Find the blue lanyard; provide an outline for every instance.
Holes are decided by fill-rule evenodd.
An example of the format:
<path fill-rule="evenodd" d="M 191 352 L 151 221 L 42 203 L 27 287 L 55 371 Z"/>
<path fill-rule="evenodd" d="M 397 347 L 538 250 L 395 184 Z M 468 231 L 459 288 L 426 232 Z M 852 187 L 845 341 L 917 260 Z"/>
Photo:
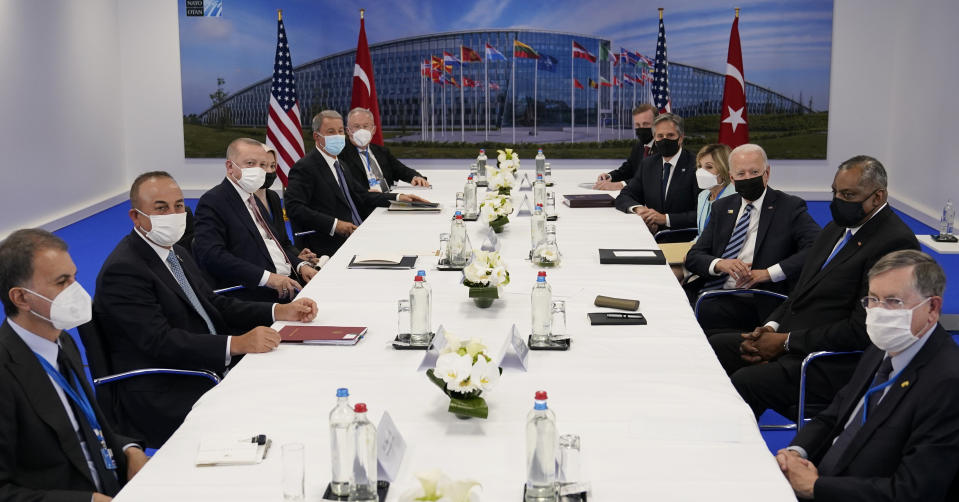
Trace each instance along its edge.
<path fill-rule="evenodd" d="M 103 458 L 106 468 L 110 470 L 116 470 L 117 468 L 112 452 L 108 447 L 97 419 L 92 406 L 78 379 L 77 375 L 73 372 L 70 372 L 74 383 L 70 385 L 64 376 L 44 358 L 35 352 L 34 353 L 47 373 L 67 395 L 80 410 L 93 430 L 94 434 L 100 445 L 101 454 Z"/>
<path fill-rule="evenodd" d="M 862 423 L 864 424 L 867 418 L 868 404 L 870 395 L 876 392 L 884 389 L 890 386 L 898 377 L 902 370 L 901 370 L 891 377 L 884 383 L 880 385 L 871 388 L 867 390 L 863 397 L 863 412 Z"/>
<path fill-rule="evenodd" d="M 708 209 L 706 212 L 706 218 L 703 224 L 702 228 L 705 229 L 705 226 L 708 225 L 711 215 L 711 207 L 714 201 L 710 201 L 707 195 L 706 201 L 708 205 Z M 722 196 L 722 195 L 729 186 L 728 183 L 717 195 L 715 200 L 719 200 Z"/>

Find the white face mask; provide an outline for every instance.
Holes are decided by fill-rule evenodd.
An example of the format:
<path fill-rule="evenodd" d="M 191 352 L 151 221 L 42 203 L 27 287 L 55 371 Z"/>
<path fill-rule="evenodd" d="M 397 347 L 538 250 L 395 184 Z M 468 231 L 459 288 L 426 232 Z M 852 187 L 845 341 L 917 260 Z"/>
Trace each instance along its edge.
<path fill-rule="evenodd" d="M 163 215 L 148 215 L 137 209 L 136 211 L 150 219 L 151 225 L 151 231 L 144 231 L 147 238 L 159 246 L 164 247 L 171 247 L 182 238 L 186 227 L 186 213 L 175 213 Z"/>
<path fill-rule="evenodd" d="M 31 310 L 32 314 L 51 323 L 56 329 L 67 330 L 89 322 L 92 318 L 92 303 L 89 295 L 79 283 L 75 281 L 69 286 L 63 290 L 52 300 L 27 288 L 22 289 L 51 303 L 50 318 L 45 317 Z"/>
<path fill-rule="evenodd" d="M 708 189 L 718 184 L 717 176 L 711 173 L 705 169 L 699 168 L 696 171 L 696 177 L 699 189 Z"/>
<path fill-rule="evenodd" d="M 230 175 L 231 178 L 247 193 L 251 194 L 262 187 L 266 178 L 266 171 L 260 167 L 248 168 L 244 168 L 232 161 L 233 165 L 241 169 L 241 178 L 237 179 Z"/>
<path fill-rule="evenodd" d="M 929 298 L 910 309 L 893 310 L 877 307 L 866 309 L 866 328 L 869 338 L 876 347 L 888 352 L 901 352 L 920 339 L 911 332 L 912 315 L 915 309 L 927 302 Z"/>
<path fill-rule="evenodd" d="M 364 129 L 360 129 L 353 133 L 352 138 L 354 142 L 357 146 L 362 148 L 368 145 L 372 138 L 372 133 L 368 130 Z"/>

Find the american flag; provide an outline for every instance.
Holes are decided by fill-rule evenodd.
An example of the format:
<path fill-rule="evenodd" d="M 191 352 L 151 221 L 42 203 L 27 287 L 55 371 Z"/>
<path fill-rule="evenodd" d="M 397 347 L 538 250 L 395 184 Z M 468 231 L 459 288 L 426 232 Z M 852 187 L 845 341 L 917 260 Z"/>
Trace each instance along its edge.
<path fill-rule="evenodd" d="M 668 82 L 668 65 L 664 23 L 662 17 L 662 10 L 660 10 L 659 30 L 656 51 L 655 61 L 653 71 L 653 83 L 652 90 L 654 106 L 658 108 L 660 112 L 671 112 L 671 107 Z"/>
<path fill-rule="evenodd" d="M 278 21 L 278 37 L 269 105 L 269 115 L 267 125 L 267 144 L 277 151 L 277 176 L 286 187 L 288 173 L 296 161 L 303 157 L 305 152 L 303 140 L 299 107 L 296 91 L 295 78 L 292 67 L 290 52 L 283 22 L 281 17 Z"/>

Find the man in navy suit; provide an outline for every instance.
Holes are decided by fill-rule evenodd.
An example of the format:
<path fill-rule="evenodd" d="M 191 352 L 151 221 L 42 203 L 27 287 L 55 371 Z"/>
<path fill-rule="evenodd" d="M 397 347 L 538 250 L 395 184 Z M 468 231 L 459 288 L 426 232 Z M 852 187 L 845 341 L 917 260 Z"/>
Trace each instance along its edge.
<path fill-rule="evenodd" d="M 808 250 L 821 230 L 809 214 L 804 200 L 768 187 L 770 168 L 764 149 L 754 144 L 744 144 L 733 150 L 729 158 L 731 176 L 738 194 L 717 200 L 713 206 L 703 233 L 686 255 L 685 268 L 700 277 L 686 285 L 691 291 L 724 289 L 755 288 L 786 294 L 798 279 Z M 780 303 L 773 298 L 756 294 L 752 295 L 722 295 L 703 301 L 698 312 L 699 322 L 707 334 L 734 330 L 749 331 L 761 323 Z"/>
<path fill-rule="evenodd" d="M 682 148 L 684 137 L 684 120 L 673 113 L 662 113 L 653 122 L 654 141 L 658 153 L 644 159 L 634 176 L 616 198 L 616 207 L 624 212 L 638 214 L 653 233 L 662 229 L 674 229 L 696 227 L 697 196 L 700 190 L 696 178 L 695 156 Z"/>
<path fill-rule="evenodd" d="M 629 156 L 620 167 L 607 173 L 600 174 L 592 189 L 605 190 L 622 190 L 628 181 L 632 179 L 639 167 L 643 159 L 651 155 L 654 140 L 652 125 L 657 113 L 657 109 L 649 103 L 644 103 L 635 107 L 632 112 L 632 119 L 637 140 L 632 148 Z"/>
<path fill-rule="evenodd" d="M 297 277 L 306 284 L 317 272 L 310 264 L 300 259 L 286 232 L 277 232 L 271 223 L 270 213 L 255 194 L 265 183 L 267 172 L 271 167 L 272 158 L 259 141 L 248 138 L 238 138 L 227 147 L 226 176 L 222 182 L 208 191 L 200 198 L 196 211 L 196 222 L 193 252 L 198 264 L 212 278 L 216 289 L 242 285 L 242 289 L 232 292 L 232 296 L 248 300 L 276 302 L 291 299 L 302 286 Z"/>
<path fill-rule="evenodd" d="M 796 435 L 790 446 L 777 452 L 777 461 L 798 497 L 820 501 L 865 502 L 885 500 L 934 502 L 959 500 L 959 348 L 939 323 L 946 279 L 941 267 L 929 255 L 913 250 L 902 250 L 883 256 L 868 273 L 868 293 L 861 301 L 866 310 L 866 330 L 872 343 L 866 350 L 852 377 L 828 407 Z"/>

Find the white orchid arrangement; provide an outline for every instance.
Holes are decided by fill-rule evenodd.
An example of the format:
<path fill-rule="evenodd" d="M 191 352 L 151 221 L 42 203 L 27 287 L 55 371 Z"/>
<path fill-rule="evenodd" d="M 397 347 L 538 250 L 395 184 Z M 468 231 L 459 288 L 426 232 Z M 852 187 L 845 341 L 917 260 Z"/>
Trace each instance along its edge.
<path fill-rule="evenodd" d="M 504 195 L 509 194 L 513 187 L 515 182 L 515 178 L 512 173 L 512 172 L 504 168 L 488 168 L 488 181 L 490 189 Z"/>
<path fill-rule="evenodd" d="M 557 265 L 560 260 L 560 254 L 558 248 L 554 245 L 544 242 L 538 246 L 534 252 L 534 257 L 538 265 L 548 267 Z"/>
<path fill-rule="evenodd" d="M 401 495 L 400 502 L 415 502 L 420 501 L 443 502 L 470 502 L 472 489 L 481 484 L 473 480 L 453 480 L 437 469 L 425 472 L 417 473 L 416 476 L 420 483 L 419 487 L 414 488 Z"/>
<path fill-rule="evenodd" d="M 450 333 L 445 332 L 446 344 L 440 352 L 433 374 L 445 382 L 448 391 L 460 394 L 468 394 L 491 390 L 498 381 L 500 374 L 500 369 L 487 353 L 487 348 L 476 338 L 463 342 Z"/>
<path fill-rule="evenodd" d="M 520 166 L 520 160 L 518 154 L 511 149 L 506 149 L 504 150 L 497 150 L 498 154 L 497 158 L 498 168 L 502 170 L 506 170 L 512 173 L 516 173 Z"/>
<path fill-rule="evenodd" d="M 480 210 L 485 217 L 485 221 L 498 233 L 502 231 L 502 227 L 509 222 L 508 215 L 513 212 L 513 208 L 510 197 L 507 195 L 498 194 L 495 192 L 489 192 L 481 205 Z"/>
<path fill-rule="evenodd" d="M 472 261 L 463 269 L 464 277 L 463 284 L 468 287 L 497 287 L 507 285 L 510 280 L 506 262 L 497 251 L 490 251 L 474 250 Z"/>

